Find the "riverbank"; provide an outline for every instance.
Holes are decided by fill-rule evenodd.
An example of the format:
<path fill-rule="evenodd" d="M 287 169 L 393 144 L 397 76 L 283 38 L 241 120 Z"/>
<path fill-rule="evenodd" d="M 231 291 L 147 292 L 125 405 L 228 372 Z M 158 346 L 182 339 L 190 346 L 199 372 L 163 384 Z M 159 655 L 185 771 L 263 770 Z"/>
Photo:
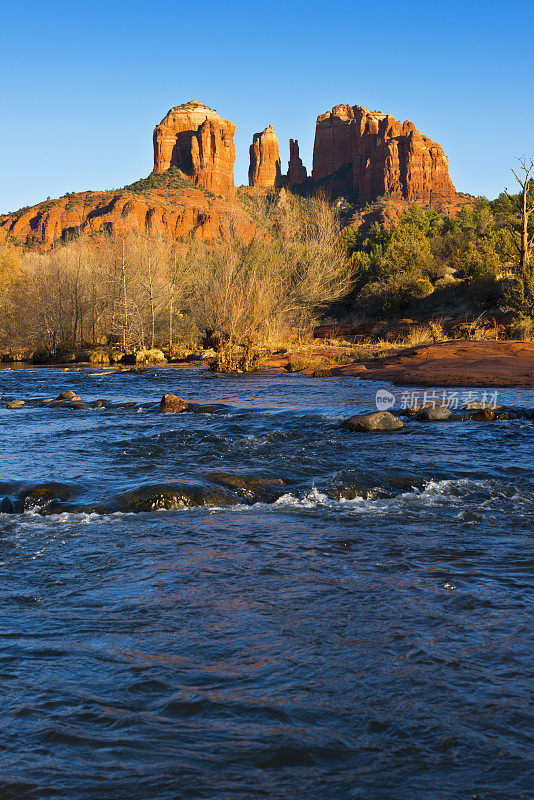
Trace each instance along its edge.
<path fill-rule="evenodd" d="M 333 366 L 326 361 L 300 370 L 306 374 L 321 376 L 346 376 L 357 377 L 365 380 L 388 381 L 396 385 L 496 387 L 534 387 L 534 343 L 522 341 L 481 341 L 455 340 L 388 350 L 372 358 L 355 360 L 348 364 Z M 262 366 L 274 368 L 286 368 L 290 361 L 289 355 L 266 358 Z"/>
<path fill-rule="evenodd" d="M 396 385 L 410 385 L 440 387 L 458 386 L 481 387 L 534 387 L 534 343 L 520 340 L 476 341 L 462 339 L 410 346 L 394 345 L 379 347 L 375 344 L 353 346 L 316 343 L 312 346 L 284 350 L 264 356 L 259 365 L 258 373 L 298 373 L 316 377 L 350 376 L 368 380 L 391 382 Z M 46 364 L 41 366 L 64 367 L 64 371 L 77 371 L 89 367 L 98 370 L 98 374 L 144 372 L 147 368 L 166 365 L 164 357 L 162 365 L 161 361 L 106 365 L 86 361 Z M 211 363 L 213 351 L 205 351 L 195 359 L 192 353 L 185 361 L 171 361 L 168 366 L 180 367 Z M 30 366 L 23 361 L 3 365 L 3 369 L 9 369 L 13 366 Z"/>
<path fill-rule="evenodd" d="M 398 385 L 498 387 L 534 387 L 534 343 L 518 341 L 489 342 L 485 341 L 454 341 L 403 349 L 368 362 L 359 362 L 331 369 L 331 374 L 356 376 L 371 380 L 389 381 Z"/>

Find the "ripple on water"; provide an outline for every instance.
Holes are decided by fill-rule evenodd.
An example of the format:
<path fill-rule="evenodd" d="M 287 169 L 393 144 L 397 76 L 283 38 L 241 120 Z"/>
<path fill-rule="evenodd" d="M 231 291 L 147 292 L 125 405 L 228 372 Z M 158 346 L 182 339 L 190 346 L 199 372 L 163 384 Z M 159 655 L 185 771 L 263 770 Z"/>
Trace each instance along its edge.
<path fill-rule="evenodd" d="M 339 429 L 341 419 L 373 408 L 376 384 L 351 379 L 323 382 L 300 376 L 202 378 L 196 370 L 157 369 L 159 382 L 138 375 L 95 377 L 77 372 L 76 392 L 86 401 L 101 397 L 108 406 L 76 413 L 31 406 L 20 416 L 0 409 L 2 468 L 0 523 L 0 683 L 3 698 L 0 737 L 0 798 L 66 800 L 174 800 L 178 797 L 247 800 L 251 797 L 386 800 L 411 794 L 416 800 L 530 797 L 531 776 L 529 676 L 531 672 L 532 536 L 534 530 L 533 421 L 424 426 L 408 420 L 401 435 L 358 436 Z M 6 373 L 3 390 L 13 396 L 55 396 L 71 387 L 71 376 L 55 369 Z M 164 390 L 199 404 L 195 414 L 159 415 L 155 409 Z M 519 406 L 529 402 L 530 393 L 506 390 L 499 401 Z"/>

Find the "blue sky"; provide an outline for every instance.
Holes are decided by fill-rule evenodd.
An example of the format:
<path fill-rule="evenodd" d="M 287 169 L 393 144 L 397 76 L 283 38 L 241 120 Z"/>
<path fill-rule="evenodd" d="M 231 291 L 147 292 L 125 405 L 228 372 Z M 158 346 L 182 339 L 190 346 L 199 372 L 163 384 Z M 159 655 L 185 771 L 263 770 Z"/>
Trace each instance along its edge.
<path fill-rule="evenodd" d="M 503 3 L 468 0 L 443 3 L 416 2 L 288 2 L 253 3 L 235 2 L 127 2 L 88 2 L 27 2 L 3 4 L 0 43 L 1 80 L 0 85 L 0 213 L 71 191 L 118 187 L 150 173 L 152 166 L 152 129 L 172 106 L 196 98 L 236 123 L 236 183 L 246 183 L 251 135 L 272 122 L 279 137 L 283 166 L 287 164 L 289 137 L 298 138 L 304 162 L 310 169 L 316 116 L 343 101 L 412 120 L 419 130 L 442 144 L 449 159 L 451 176 L 458 190 L 495 197 L 505 186 L 513 187 L 509 172 L 517 155 L 534 155 L 534 88 L 532 60 L 533 2 L 513 0 Z"/>

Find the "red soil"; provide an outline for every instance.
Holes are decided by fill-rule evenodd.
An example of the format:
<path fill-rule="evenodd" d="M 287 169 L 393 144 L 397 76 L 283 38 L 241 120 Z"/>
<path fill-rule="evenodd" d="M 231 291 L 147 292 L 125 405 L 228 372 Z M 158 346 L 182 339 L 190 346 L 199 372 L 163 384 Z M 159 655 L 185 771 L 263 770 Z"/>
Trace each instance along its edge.
<path fill-rule="evenodd" d="M 400 385 L 415 385 L 439 387 L 456 386 L 491 387 L 534 387 L 534 343 L 518 341 L 449 341 L 430 345 L 408 348 L 395 351 L 371 361 L 361 361 L 330 369 L 330 375 L 355 376 L 363 379 L 387 381 Z"/>

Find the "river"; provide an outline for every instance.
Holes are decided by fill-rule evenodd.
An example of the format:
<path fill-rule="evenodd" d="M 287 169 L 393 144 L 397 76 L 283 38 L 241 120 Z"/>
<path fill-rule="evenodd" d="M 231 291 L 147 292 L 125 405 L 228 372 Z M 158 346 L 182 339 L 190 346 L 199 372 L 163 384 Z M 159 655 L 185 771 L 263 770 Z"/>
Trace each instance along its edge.
<path fill-rule="evenodd" d="M 534 420 L 426 424 L 407 419 L 403 430 L 388 434 L 351 433 L 338 426 L 349 415 L 373 410 L 376 389 L 392 386 L 353 379 L 315 379 L 299 375 L 213 376 L 193 366 L 122 374 L 42 368 L 0 371 L 1 393 L 27 402 L 21 410 L 0 409 L 1 498 L 7 497 L 0 518 L 0 797 L 4 800 L 246 800 L 250 798 L 334 800 L 530 800 L 534 794 L 532 688 L 533 659 L 532 584 L 534 516 Z M 50 409 L 29 401 L 72 389 L 85 400 L 103 399 L 102 407 L 84 410 Z M 159 414 L 158 403 L 165 391 L 213 408 L 180 414 Z M 499 403 L 532 407 L 532 391 L 499 391 Z"/>

